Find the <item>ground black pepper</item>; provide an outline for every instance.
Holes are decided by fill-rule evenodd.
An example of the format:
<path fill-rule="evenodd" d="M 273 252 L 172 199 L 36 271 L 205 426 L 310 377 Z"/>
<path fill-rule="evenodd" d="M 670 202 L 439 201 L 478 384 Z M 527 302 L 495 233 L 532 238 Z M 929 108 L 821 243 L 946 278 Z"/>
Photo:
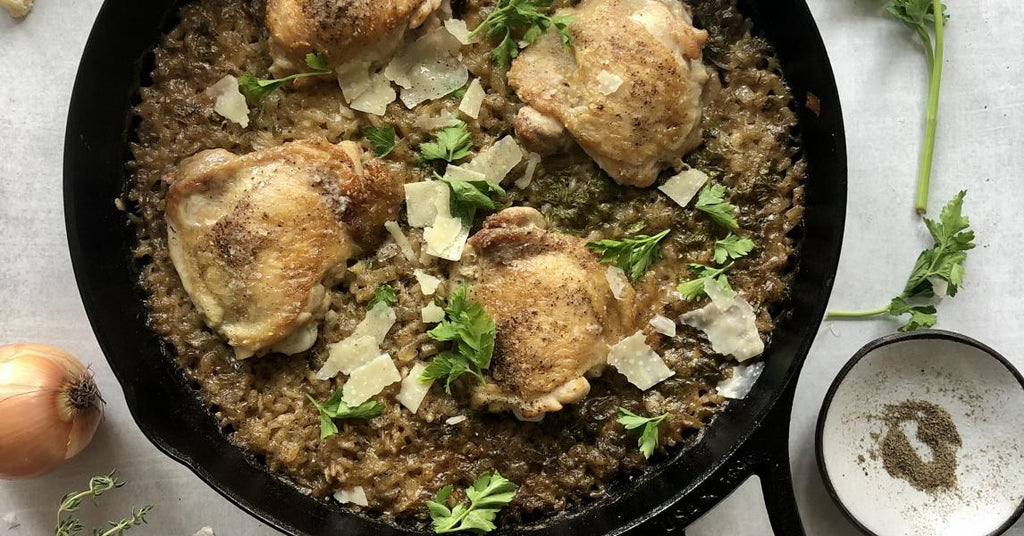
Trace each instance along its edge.
<path fill-rule="evenodd" d="M 886 405 L 880 418 L 886 425 L 885 434 L 879 436 L 877 455 L 881 457 L 885 469 L 892 477 L 903 479 L 919 490 L 932 495 L 957 488 L 957 454 L 963 442 L 950 413 L 936 404 L 919 400 L 908 400 L 897 404 Z M 917 423 L 916 439 L 931 450 L 931 460 L 924 460 L 911 443 L 902 425 L 908 422 Z"/>

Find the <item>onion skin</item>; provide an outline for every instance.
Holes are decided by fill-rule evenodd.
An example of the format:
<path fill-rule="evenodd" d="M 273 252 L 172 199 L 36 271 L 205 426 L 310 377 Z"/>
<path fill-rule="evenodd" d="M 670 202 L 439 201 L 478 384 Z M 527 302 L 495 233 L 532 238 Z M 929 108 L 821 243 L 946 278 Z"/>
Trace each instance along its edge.
<path fill-rule="evenodd" d="M 0 478 L 6 479 L 35 477 L 52 471 L 77 454 L 91 441 L 102 415 L 102 400 L 89 371 L 74 357 L 58 348 L 40 344 L 16 344 L 0 347 Z"/>

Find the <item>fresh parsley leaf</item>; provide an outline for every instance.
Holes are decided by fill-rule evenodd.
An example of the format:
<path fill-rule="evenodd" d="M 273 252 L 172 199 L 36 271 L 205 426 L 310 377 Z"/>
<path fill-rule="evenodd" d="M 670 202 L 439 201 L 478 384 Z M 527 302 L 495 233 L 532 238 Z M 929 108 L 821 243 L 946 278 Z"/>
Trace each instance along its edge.
<path fill-rule="evenodd" d="M 518 42 L 512 35 L 521 33 L 522 39 L 527 45 L 531 44 L 550 27 L 554 26 L 566 48 L 571 47 L 572 37 L 568 27 L 573 18 L 567 16 L 551 17 L 546 14 L 552 4 L 552 0 L 500 0 L 481 24 L 470 33 L 471 39 L 483 34 L 491 41 L 497 40 L 498 44 L 491 52 L 492 61 L 501 69 L 508 69 L 513 58 L 518 57 L 520 50 Z"/>
<path fill-rule="evenodd" d="M 450 200 L 450 211 L 453 216 L 461 218 L 466 227 L 472 227 L 477 209 L 492 211 L 497 207 L 495 199 L 506 196 L 506 191 L 499 185 L 485 180 L 481 181 L 467 181 L 447 178 L 441 176 L 435 172 L 435 178 L 448 184 L 451 193 Z"/>
<path fill-rule="evenodd" d="M 954 297 L 963 283 L 967 252 L 975 247 L 973 231 L 969 229 L 970 223 L 968 218 L 962 214 L 962 204 L 967 191 L 961 191 L 943 207 L 938 221 L 925 218 L 924 222 L 933 239 L 933 246 L 920 254 L 902 293 L 891 300 L 888 306 L 866 311 L 829 311 L 828 318 L 835 319 L 864 318 L 885 314 L 897 317 L 909 314 L 911 318 L 898 330 L 905 331 L 933 327 L 937 321 L 937 310 L 933 303 L 912 305 L 910 300 L 925 300 L 936 297 L 935 281 L 945 282 L 945 296 Z"/>
<path fill-rule="evenodd" d="M 676 287 L 685 300 L 690 301 L 698 299 L 706 296 L 705 283 L 708 279 L 716 280 L 723 289 L 731 291 L 732 289 L 725 274 L 733 266 L 733 262 L 717 268 L 699 264 L 692 263 L 687 266 L 698 277 L 680 284 Z"/>
<path fill-rule="evenodd" d="M 447 98 L 461 99 L 465 96 L 468 89 L 468 85 L 467 85 L 454 90 L 445 96 Z"/>
<path fill-rule="evenodd" d="M 242 94 L 246 96 L 247 100 L 254 104 L 258 104 L 268 95 L 286 83 L 301 78 L 334 74 L 327 66 L 326 58 L 318 53 L 308 53 L 305 59 L 307 65 L 312 71 L 294 74 L 280 79 L 260 79 L 251 73 L 245 73 L 238 79 L 239 89 Z"/>
<path fill-rule="evenodd" d="M 495 529 L 494 521 L 498 512 L 512 501 L 516 492 L 515 484 L 494 471 L 482 474 L 465 492 L 469 500 L 469 504 L 461 503 L 452 508 L 447 507 L 447 503 L 453 491 L 453 487 L 449 484 L 440 489 L 432 500 L 425 502 L 431 517 L 433 530 L 438 534 L 465 531 L 483 534 Z"/>
<path fill-rule="evenodd" d="M 437 341 L 453 343 L 450 349 L 437 355 L 418 378 L 422 382 L 427 382 L 445 377 L 445 391 L 451 394 L 451 384 L 463 374 L 470 373 L 484 383 L 483 371 L 489 367 L 493 353 L 496 332 L 494 323 L 480 304 L 468 298 L 468 292 L 465 286 L 460 286 L 452 294 L 445 309 L 445 318 L 434 328 L 428 331 L 428 336 Z"/>
<path fill-rule="evenodd" d="M 739 238 L 730 232 L 726 237 L 715 242 L 715 248 L 714 259 L 717 264 L 722 264 L 731 259 L 738 259 L 743 257 L 750 253 L 755 246 L 754 242 L 748 238 Z"/>
<path fill-rule="evenodd" d="M 397 303 L 398 298 L 395 290 L 390 284 L 380 284 L 374 290 L 374 294 L 370 301 L 367 304 L 367 309 L 371 309 L 379 303 L 383 303 L 390 307 Z"/>
<path fill-rule="evenodd" d="M 668 235 L 669 230 L 665 230 L 653 236 L 639 235 L 618 240 L 608 239 L 587 243 L 587 247 L 601 255 L 600 260 L 614 265 L 622 269 L 629 277 L 631 281 L 637 281 L 651 265 L 661 261 L 663 257 L 659 243 Z"/>
<path fill-rule="evenodd" d="M 363 129 L 363 135 L 370 144 L 375 156 L 381 158 L 385 157 L 393 151 L 396 143 L 396 130 L 392 127 L 379 127 L 371 126 Z"/>
<path fill-rule="evenodd" d="M 710 185 L 704 187 L 700 192 L 694 208 L 706 214 L 717 224 L 729 230 L 737 230 L 739 226 L 735 218 L 736 206 L 725 201 L 726 188 L 722 185 Z"/>
<path fill-rule="evenodd" d="M 452 163 L 468 156 L 473 145 L 471 136 L 465 123 L 460 122 L 456 125 L 444 128 L 437 132 L 435 142 L 428 142 L 420 144 L 420 156 L 423 161 L 442 160 Z"/>
<path fill-rule="evenodd" d="M 645 459 L 650 458 L 658 444 L 658 425 L 667 418 L 668 412 L 659 416 L 649 418 L 640 416 L 620 406 L 617 421 L 621 424 L 628 430 L 639 434 L 638 445 Z"/>
<path fill-rule="evenodd" d="M 321 405 L 308 394 L 306 396 L 319 412 L 321 423 L 321 440 L 325 439 L 338 433 L 338 428 L 332 419 L 368 419 L 378 416 L 383 412 L 384 404 L 373 400 L 369 400 L 355 407 L 351 407 L 343 402 L 343 389 L 338 389 L 330 399 Z"/>

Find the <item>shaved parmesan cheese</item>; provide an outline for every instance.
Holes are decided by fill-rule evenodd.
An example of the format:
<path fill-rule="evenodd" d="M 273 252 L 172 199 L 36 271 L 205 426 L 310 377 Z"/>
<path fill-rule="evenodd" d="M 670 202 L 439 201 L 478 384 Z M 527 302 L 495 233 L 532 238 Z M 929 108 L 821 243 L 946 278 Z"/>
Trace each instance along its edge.
<path fill-rule="evenodd" d="M 722 381 L 717 384 L 717 390 L 718 394 L 724 397 L 732 399 L 740 399 L 745 398 L 764 369 L 765 363 L 761 361 L 747 365 L 740 365 L 733 368 L 732 376 L 728 379 Z"/>
<path fill-rule="evenodd" d="M 355 504 L 361 506 L 368 506 L 368 501 L 364 489 L 360 486 L 355 486 L 355 487 L 338 490 L 333 495 L 334 499 L 340 503 L 345 504 Z"/>
<path fill-rule="evenodd" d="M 440 112 L 437 116 L 419 115 L 414 123 L 415 127 L 425 130 L 439 130 L 446 127 L 457 125 L 461 122 L 455 115 L 445 110 Z"/>
<path fill-rule="evenodd" d="M 343 387 L 343 401 L 350 406 L 357 406 L 378 394 L 386 387 L 403 379 L 389 354 L 382 354 L 371 361 L 354 370 Z"/>
<path fill-rule="evenodd" d="M 709 178 L 706 174 L 696 169 L 688 169 L 674 176 L 657 188 L 679 205 L 685 208 Z"/>
<path fill-rule="evenodd" d="M 449 164 L 446 168 L 444 177 L 451 180 L 474 181 L 481 181 L 486 180 L 486 176 L 482 173 L 468 169 L 468 168 L 452 164 Z"/>
<path fill-rule="evenodd" d="M 433 381 L 425 383 L 419 381 L 421 374 L 428 367 L 424 363 L 418 362 L 410 369 L 408 373 L 402 381 L 400 392 L 395 398 L 405 407 L 415 414 L 433 383 Z"/>
<path fill-rule="evenodd" d="M 523 175 L 514 182 L 515 186 L 522 188 L 526 188 L 532 183 L 537 167 L 541 161 L 541 157 L 538 153 L 529 152 L 527 158 L 527 164 Z"/>
<path fill-rule="evenodd" d="M 366 316 L 363 321 L 359 324 L 353 334 L 353 336 L 371 336 L 376 340 L 377 344 L 381 344 L 396 321 L 396 312 L 385 303 L 381 302 L 376 304 L 368 311 Z"/>
<path fill-rule="evenodd" d="M 615 93 L 621 87 L 623 80 L 621 77 L 606 70 L 601 70 L 596 77 L 598 90 L 604 95 L 607 96 Z"/>
<path fill-rule="evenodd" d="M 435 276 L 431 275 L 420 269 L 414 269 L 414 275 L 420 285 L 421 291 L 425 296 L 429 296 L 433 295 L 440 284 L 441 280 Z"/>
<path fill-rule="evenodd" d="M 467 45 L 479 42 L 480 38 L 479 37 L 473 38 L 470 37 L 470 32 L 465 21 L 460 19 L 450 19 L 445 21 L 444 26 L 447 31 L 462 45 Z"/>
<path fill-rule="evenodd" d="M 404 185 L 405 190 L 407 209 L 407 218 L 410 226 L 420 228 L 430 226 L 441 215 L 450 217 L 450 191 L 447 185 L 439 181 L 423 181 Z"/>
<path fill-rule="evenodd" d="M 462 167 L 484 174 L 487 181 L 497 184 L 500 184 L 510 171 L 523 160 L 523 151 L 515 140 L 510 136 L 505 136 L 493 145 L 479 153 L 470 163 Z"/>
<path fill-rule="evenodd" d="M 613 295 L 617 300 L 621 300 L 624 289 L 629 285 L 629 283 L 624 271 L 620 268 L 616 266 L 609 266 L 605 272 L 605 276 Z"/>
<path fill-rule="evenodd" d="M 369 61 L 353 61 L 339 67 L 336 72 L 343 94 L 351 109 L 377 115 L 384 115 L 387 105 L 394 101 L 397 95 L 387 78 L 381 73 L 372 73 Z"/>
<path fill-rule="evenodd" d="M 667 367 L 661 357 L 646 344 L 644 334 L 640 331 L 612 346 L 609 351 L 607 362 L 625 376 L 629 382 L 637 386 L 642 390 L 646 390 L 674 375 L 676 373 Z"/>
<path fill-rule="evenodd" d="M 412 261 L 415 259 L 415 254 L 407 237 L 401 229 L 397 222 L 393 221 L 387 221 L 384 225 L 386 229 L 391 235 L 407 260 Z"/>
<path fill-rule="evenodd" d="M 413 42 L 407 43 L 391 61 L 384 71 L 384 76 L 401 87 L 401 100 L 409 110 L 423 102 L 440 98 L 462 87 L 468 82 L 469 76 L 468 70 L 455 57 L 462 45 L 445 28 L 439 27 Z"/>
<path fill-rule="evenodd" d="M 464 415 L 454 416 L 446 419 L 445 423 L 449 425 L 455 425 L 465 421 L 469 418 Z"/>
<path fill-rule="evenodd" d="M 236 123 L 245 128 L 249 125 L 249 110 L 245 96 L 240 92 L 237 79 L 231 75 L 226 75 L 208 89 L 208 94 L 215 98 L 214 111 L 229 120 Z"/>
<path fill-rule="evenodd" d="M 320 370 L 316 374 L 317 379 L 324 380 L 332 378 L 339 373 L 350 374 L 355 370 L 376 358 L 380 353 L 379 347 L 395 322 L 397 317 L 395 311 L 384 303 L 379 303 L 370 309 L 365 317 L 350 336 L 343 340 L 328 346 L 329 356 Z"/>
<path fill-rule="evenodd" d="M 459 106 L 459 111 L 474 119 L 478 118 L 480 110 L 486 94 L 478 79 L 474 79 L 470 84 Z"/>
<path fill-rule="evenodd" d="M 705 283 L 705 291 L 711 299 L 711 303 L 700 309 L 688 312 L 680 316 L 680 321 L 704 332 L 716 353 L 733 356 L 740 362 L 761 354 L 765 348 L 756 327 L 754 311 L 750 304 L 741 298 L 735 293 L 722 288 L 717 282 L 708 279 Z"/>
<path fill-rule="evenodd" d="M 440 323 L 444 318 L 445 313 L 443 308 L 433 303 L 421 308 L 421 318 L 424 323 Z"/>
<path fill-rule="evenodd" d="M 655 315 L 648 323 L 653 327 L 654 327 L 655 331 L 669 337 L 674 337 L 676 334 L 676 323 L 667 317 L 660 315 Z"/>
<path fill-rule="evenodd" d="M 426 253 L 433 256 L 453 261 L 457 261 L 461 259 L 464 248 L 469 236 L 470 229 L 464 226 L 461 219 L 439 214 L 431 227 L 425 228 L 423 236 L 427 246 Z"/>

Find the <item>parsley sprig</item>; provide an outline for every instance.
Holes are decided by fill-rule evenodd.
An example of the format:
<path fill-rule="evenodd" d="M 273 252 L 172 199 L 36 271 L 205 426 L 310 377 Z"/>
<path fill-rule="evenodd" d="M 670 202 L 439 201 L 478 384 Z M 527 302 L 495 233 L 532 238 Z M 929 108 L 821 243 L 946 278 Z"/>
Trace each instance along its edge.
<path fill-rule="evenodd" d="M 480 304 L 468 298 L 468 292 L 466 286 L 460 286 L 450 296 L 445 310 L 445 318 L 434 328 L 427 333 L 434 340 L 453 343 L 451 349 L 438 354 L 426 368 L 419 379 L 422 383 L 444 378 L 446 392 L 451 393 L 451 384 L 463 374 L 468 373 L 478 378 L 481 383 L 485 382 L 483 371 L 489 367 L 493 353 L 496 332 L 494 323 Z"/>
<path fill-rule="evenodd" d="M 706 296 L 705 286 L 705 282 L 709 280 L 715 280 L 723 289 L 731 291 L 732 289 L 725 274 L 733 265 L 732 261 L 727 264 L 716 268 L 700 264 L 692 263 L 688 265 L 689 269 L 698 277 L 680 284 L 676 287 L 685 300 L 690 301 L 698 299 Z"/>
<path fill-rule="evenodd" d="M 721 265 L 730 259 L 736 259 L 744 257 L 750 253 L 755 247 L 755 243 L 748 238 L 742 238 L 730 233 L 724 238 L 715 242 L 714 262 Z"/>
<path fill-rule="evenodd" d="M 937 127 L 938 108 L 942 71 L 944 43 L 944 24 L 949 18 L 944 4 L 939 0 L 892 0 L 886 9 L 889 13 L 915 31 L 921 40 L 924 47 L 930 73 L 927 104 L 925 138 L 919 165 L 915 209 L 922 214 L 926 212 L 931 171 Z M 934 30 L 935 39 L 933 44 L 930 30 Z"/>
<path fill-rule="evenodd" d="M 454 489 L 452 485 L 447 485 L 440 489 L 432 500 L 426 502 L 431 517 L 433 530 L 438 534 L 465 531 L 470 531 L 479 534 L 490 532 L 496 528 L 494 521 L 498 512 L 512 501 L 516 492 L 515 484 L 494 471 L 483 474 L 465 491 L 470 503 L 460 503 L 451 508 L 446 505 Z"/>
<path fill-rule="evenodd" d="M 639 434 L 638 445 L 645 459 L 650 457 L 658 444 L 658 425 L 667 418 L 668 412 L 659 416 L 649 418 L 640 416 L 620 406 L 617 421 L 630 431 Z"/>
<path fill-rule="evenodd" d="M 449 178 L 441 176 L 435 172 L 435 178 L 447 184 L 450 189 L 450 211 L 453 216 L 461 218 L 466 227 L 471 227 L 478 209 L 493 211 L 497 208 L 495 199 L 505 197 L 506 191 L 499 185 L 485 180 L 469 181 Z"/>
<path fill-rule="evenodd" d="M 239 78 L 239 89 L 251 103 L 258 104 L 268 95 L 286 83 L 301 78 L 334 74 L 328 67 L 326 59 L 321 53 L 308 53 L 305 58 L 305 63 L 312 71 L 298 73 L 279 79 L 260 79 L 251 73 L 246 73 Z"/>
<path fill-rule="evenodd" d="M 397 303 L 398 298 L 395 290 L 390 284 L 382 284 L 375 287 L 373 296 L 367 304 L 367 310 L 371 309 L 379 303 L 383 303 L 390 307 Z"/>
<path fill-rule="evenodd" d="M 94 476 L 89 480 L 89 490 L 68 493 L 63 496 L 60 502 L 57 514 L 57 525 L 55 531 L 55 536 L 75 536 L 85 529 L 83 522 L 73 515 L 81 506 L 83 498 L 97 498 L 106 492 L 123 486 L 125 482 L 117 478 L 115 470 L 106 475 Z M 117 521 L 108 522 L 108 527 L 101 529 L 93 529 L 93 536 L 118 536 L 132 528 L 146 523 L 146 517 L 152 509 L 153 505 L 145 505 L 140 507 L 132 508 L 130 515 Z"/>
<path fill-rule="evenodd" d="M 934 241 L 933 246 L 920 254 L 902 293 L 892 299 L 888 305 L 877 309 L 864 311 L 829 311 L 829 319 L 843 319 L 871 317 L 886 314 L 897 317 L 909 314 L 911 318 L 898 330 L 903 332 L 935 326 L 937 320 L 937 309 L 933 303 L 918 304 L 916 300 L 934 298 L 943 290 L 934 286 L 937 281 L 944 281 L 945 295 L 954 298 L 963 282 L 965 271 L 966 252 L 974 248 L 974 232 L 969 230 L 970 220 L 962 214 L 962 206 L 966 191 L 961 191 L 943 207 L 938 221 L 925 218 L 925 223 Z"/>
<path fill-rule="evenodd" d="M 520 54 L 519 42 L 512 35 L 523 31 L 521 40 L 528 45 L 532 43 L 549 28 L 555 26 L 566 49 L 571 46 L 572 38 L 567 25 L 572 22 L 572 18 L 567 16 L 551 17 L 546 14 L 552 4 L 552 0 L 499 0 L 494 10 L 490 12 L 483 22 L 468 34 L 472 40 L 485 33 L 489 40 L 500 40 L 499 44 L 492 49 L 491 56 L 495 64 L 502 69 L 508 69 L 512 60 Z"/>
<path fill-rule="evenodd" d="M 601 255 L 600 260 L 614 265 L 622 269 L 629 277 L 631 281 L 637 281 L 646 271 L 649 267 L 663 259 L 660 242 L 669 234 L 667 229 L 653 236 L 641 235 L 615 240 L 608 239 L 587 243 L 587 247 Z"/>
<path fill-rule="evenodd" d="M 396 130 L 392 127 L 380 127 L 370 126 L 363 129 L 363 134 L 369 143 L 375 156 L 379 158 L 384 158 L 393 151 L 396 143 Z"/>
<path fill-rule="evenodd" d="M 707 185 L 700 191 L 695 206 L 696 209 L 706 214 L 717 224 L 729 230 L 736 230 L 740 228 L 735 218 L 737 207 L 725 200 L 726 189 L 724 185 Z"/>
<path fill-rule="evenodd" d="M 306 396 L 319 412 L 321 424 L 321 441 L 336 434 L 339 430 L 333 419 L 369 419 L 380 415 L 384 409 L 384 404 L 373 400 L 369 400 L 355 407 L 351 407 L 343 401 L 343 389 L 338 389 L 330 399 L 322 404 L 318 402 L 308 394 Z"/>
<path fill-rule="evenodd" d="M 460 122 L 455 125 L 441 129 L 436 135 L 436 141 L 421 143 L 419 147 L 421 161 L 442 160 L 451 163 L 465 158 L 470 154 L 473 144 L 471 135 L 465 123 Z"/>

